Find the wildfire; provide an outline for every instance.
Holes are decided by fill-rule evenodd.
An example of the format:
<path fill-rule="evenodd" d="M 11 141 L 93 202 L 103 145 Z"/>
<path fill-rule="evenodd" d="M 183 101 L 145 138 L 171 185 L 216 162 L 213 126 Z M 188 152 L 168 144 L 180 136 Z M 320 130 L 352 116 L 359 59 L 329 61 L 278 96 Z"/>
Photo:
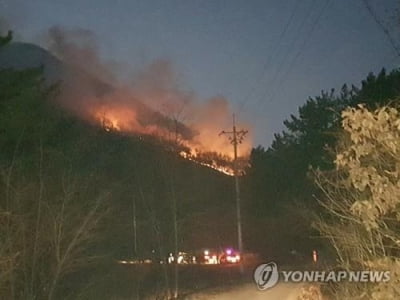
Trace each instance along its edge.
<path fill-rule="evenodd" d="M 183 151 L 179 152 L 180 156 L 195 163 L 215 170 L 229 176 L 233 176 L 235 175 L 234 170 L 232 167 L 219 165 L 218 164 L 214 159 L 210 162 L 205 162 L 195 158 L 197 158 L 197 157 L 187 153 L 188 152 Z"/>
<path fill-rule="evenodd" d="M 222 96 L 217 96 L 205 99 L 201 99 L 190 89 L 183 87 L 180 81 L 180 73 L 176 72 L 172 62 L 167 59 L 157 59 L 137 70 L 132 70 L 132 78 L 120 78 L 101 60 L 93 36 L 87 35 L 87 31 L 67 31 L 55 26 L 49 32 L 49 42 L 51 51 L 67 68 L 68 72 L 63 72 L 62 83 L 57 101 L 61 105 L 81 118 L 101 126 L 105 131 L 117 131 L 129 134 L 154 136 L 176 146 L 176 154 L 184 150 L 181 156 L 196 163 L 211 168 L 228 175 L 233 175 L 232 161 L 233 157 L 233 147 L 228 139 L 217 135 L 223 130 L 229 130 L 231 126 L 231 111 L 228 101 Z M 251 147 L 251 137 L 247 136 L 245 141 L 239 147 L 240 156 L 244 157 L 250 153 Z"/>
<path fill-rule="evenodd" d="M 124 107 L 110 107 L 104 106 L 106 107 L 101 107 L 93 110 L 92 115 L 96 122 L 100 123 L 103 128 L 107 131 L 115 130 L 116 131 L 123 131 L 127 130 L 132 127 L 133 123 L 132 123 L 136 118 L 134 111 L 127 109 L 122 108 Z"/>
<path fill-rule="evenodd" d="M 116 131 L 134 134 L 142 134 L 156 136 L 166 141 L 173 142 L 187 150 L 179 152 L 179 155 L 184 158 L 195 163 L 215 170 L 229 176 L 234 176 L 233 159 L 233 148 L 229 140 L 217 136 L 221 129 L 210 122 L 200 122 L 190 125 L 188 130 L 197 133 L 189 138 L 177 130 L 177 126 L 174 122 L 170 122 L 173 126 L 164 125 L 167 122 L 144 122 L 140 120 L 140 116 L 132 106 L 120 104 L 116 105 L 106 104 L 102 104 L 89 110 L 90 119 L 96 123 L 101 125 L 106 131 Z M 249 153 L 250 147 L 250 142 L 241 146 L 245 153 Z"/>

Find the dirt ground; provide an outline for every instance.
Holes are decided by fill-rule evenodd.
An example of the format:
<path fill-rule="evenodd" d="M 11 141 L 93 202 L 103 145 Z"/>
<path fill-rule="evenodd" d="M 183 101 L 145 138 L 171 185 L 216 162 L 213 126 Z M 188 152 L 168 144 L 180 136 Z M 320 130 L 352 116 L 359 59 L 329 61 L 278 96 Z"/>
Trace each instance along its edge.
<path fill-rule="evenodd" d="M 242 286 L 235 288 L 229 290 L 224 292 L 216 291 L 217 292 L 201 293 L 197 294 L 187 297 L 188 300 L 203 300 L 207 299 L 214 300 L 241 300 L 245 299 L 258 300 L 297 300 L 297 298 L 300 294 L 301 288 L 304 286 L 301 284 L 283 283 L 279 283 L 278 285 L 268 290 L 264 291 L 258 290 L 255 284 L 246 284 Z"/>

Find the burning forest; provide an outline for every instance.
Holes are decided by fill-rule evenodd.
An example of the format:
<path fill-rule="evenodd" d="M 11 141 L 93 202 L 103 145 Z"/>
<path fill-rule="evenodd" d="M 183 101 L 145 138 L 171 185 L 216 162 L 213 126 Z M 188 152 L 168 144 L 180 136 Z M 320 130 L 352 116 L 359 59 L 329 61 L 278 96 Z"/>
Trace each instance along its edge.
<path fill-rule="evenodd" d="M 119 132 L 126 134 L 151 136 L 176 147 L 175 151 L 182 157 L 199 164 L 216 170 L 228 175 L 233 175 L 233 148 L 231 142 L 227 139 L 218 135 L 223 129 L 231 127 L 232 113 L 227 100 L 223 97 L 216 97 L 206 100 L 197 98 L 194 93 L 187 91 L 179 85 L 179 79 L 170 61 L 161 59 L 153 62 L 134 74 L 130 80 L 121 80 L 113 76 L 112 68 L 108 68 L 106 63 L 101 62 L 97 50 L 95 39 L 92 33 L 84 30 L 73 30 L 67 31 L 57 27 L 50 29 L 47 39 L 48 48 L 65 66 L 61 79 L 62 83 L 58 100 L 63 107 L 71 111 L 83 119 L 96 125 L 101 126 L 107 131 Z M 240 146 L 239 160 L 240 166 L 244 166 L 251 149 L 252 143 L 251 136 L 246 138 Z M 239 124 L 248 128 L 249 124 Z"/>

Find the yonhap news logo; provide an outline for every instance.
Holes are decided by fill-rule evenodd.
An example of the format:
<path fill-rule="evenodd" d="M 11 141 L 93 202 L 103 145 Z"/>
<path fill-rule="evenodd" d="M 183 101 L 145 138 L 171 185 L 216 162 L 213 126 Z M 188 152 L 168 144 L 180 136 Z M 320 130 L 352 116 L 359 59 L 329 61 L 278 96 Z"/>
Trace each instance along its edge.
<path fill-rule="evenodd" d="M 390 281 L 391 276 L 390 271 L 377 271 L 373 270 L 351 271 L 319 271 L 285 271 L 279 272 L 277 264 L 274 262 L 270 262 L 259 265 L 254 272 L 254 280 L 259 290 L 265 290 L 274 287 L 278 282 L 281 277 L 281 282 L 291 282 L 295 283 L 306 282 L 320 282 L 324 283 L 345 281 L 350 282 L 361 282 L 384 283 Z"/>
<path fill-rule="evenodd" d="M 269 262 L 271 263 L 262 264 L 257 267 L 254 273 L 254 279 L 257 285 L 258 289 L 263 290 L 265 290 L 272 287 L 276 285 L 279 279 L 279 274 L 277 264 L 273 262 Z"/>

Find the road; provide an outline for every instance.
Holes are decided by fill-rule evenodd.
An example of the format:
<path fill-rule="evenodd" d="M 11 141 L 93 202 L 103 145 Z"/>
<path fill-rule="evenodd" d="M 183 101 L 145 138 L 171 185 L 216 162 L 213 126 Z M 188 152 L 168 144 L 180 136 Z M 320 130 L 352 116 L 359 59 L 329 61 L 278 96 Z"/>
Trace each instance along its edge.
<path fill-rule="evenodd" d="M 228 291 L 220 292 L 212 292 L 204 293 L 193 295 L 187 298 L 189 300 L 203 300 L 207 299 L 214 300 L 241 300 L 245 299 L 254 300 L 297 300 L 301 290 L 302 286 L 301 284 L 285 283 L 279 283 L 278 285 L 269 290 L 264 291 L 260 291 L 256 288 L 255 284 L 247 284 L 237 288 L 232 289 Z"/>

